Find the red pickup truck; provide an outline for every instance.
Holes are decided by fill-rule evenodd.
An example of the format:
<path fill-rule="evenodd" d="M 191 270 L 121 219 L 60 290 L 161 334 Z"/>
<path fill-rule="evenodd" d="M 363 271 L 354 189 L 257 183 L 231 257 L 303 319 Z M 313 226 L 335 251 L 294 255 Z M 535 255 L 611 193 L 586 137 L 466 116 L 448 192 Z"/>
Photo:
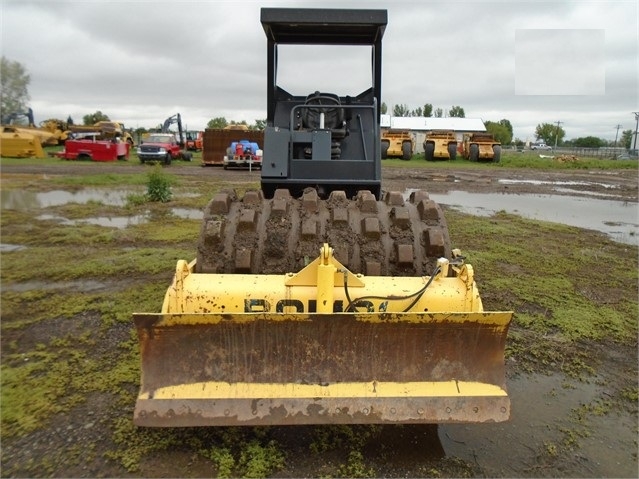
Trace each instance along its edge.
<path fill-rule="evenodd" d="M 154 133 L 143 139 L 137 149 L 137 154 L 141 163 L 152 162 L 162 162 L 167 165 L 171 164 L 171 160 L 182 159 L 188 161 L 192 161 L 192 153 L 181 151 L 180 146 L 174 134 L 168 133 Z"/>

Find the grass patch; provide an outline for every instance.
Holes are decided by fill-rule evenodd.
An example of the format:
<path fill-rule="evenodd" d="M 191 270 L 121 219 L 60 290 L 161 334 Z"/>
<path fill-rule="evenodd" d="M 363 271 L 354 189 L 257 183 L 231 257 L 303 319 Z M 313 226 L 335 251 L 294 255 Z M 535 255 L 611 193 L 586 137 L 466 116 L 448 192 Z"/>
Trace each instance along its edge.
<path fill-rule="evenodd" d="M 4 360 L 1 368 L 2 396 L 1 408 L 3 438 L 25 434 L 36 429 L 47 419 L 53 415 L 68 410 L 75 405 L 83 402 L 87 387 L 86 378 L 100 373 L 100 366 L 98 362 L 88 357 L 85 352 L 55 343 L 48 346 L 39 343 L 35 350 L 28 353 L 10 355 Z M 78 344 L 78 338 L 74 338 L 74 343 Z"/>
<path fill-rule="evenodd" d="M 107 457 L 117 460 L 130 472 L 137 472 L 145 458 L 152 458 L 154 453 L 171 449 L 178 449 L 190 451 L 211 461 L 211 473 L 216 477 L 224 478 L 235 477 L 255 478 L 268 477 L 284 467 L 286 458 L 279 444 L 268 436 L 268 428 L 223 427 L 215 428 L 169 428 L 159 429 L 135 427 L 129 419 L 119 417 L 114 424 L 114 439 L 117 449 L 106 452 Z"/>
<path fill-rule="evenodd" d="M 606 158 L 586 157 L 579 157 L 577 161 L 559 161 L 553 158 L 540 158 L 538 152 L 529 151 L 521 152 L 502 150 L 501 161 L 497 164 L 490 162 L 472 162 L 463 158 L 460 154 L 455 160 L 431 161 L 425 161 L 423 153 L 416 153 L 409 162 L 396 158 L 390 158 L 382 161 L 382 167 L 389 166 L 403 168 L 456 169 L 460 168 L 469 169 L 504 168 L 523 168 L 559 170 L 569 170 L 590 169 L 601 170 L 624 169 L 639 169 L 639 162 L 635 160 L 614 160 Z M 32 165 L 39 166 L 43 165 L 52 166 L 69 164 L 68 162 L 53 158 L 42 159 L 30 158 L 17 159 L 13 158 L 0 158 L 0 168 L 4 165 Z M 189 162 L 182 161 L 174 162 L 170 167 L 162 168 L 166 172 L 174 171 L 184 168 L 201 168 L 202 152 L 193 152 L 193 161 Z M 139 159 L 133 149 L 128 161 L 117 162 L 119 166 L 140 166 Z M 144 177 L 144 174 L 137 173 L 130 175 L 88 175 L 96 177 L 88 181 L 110 181 L 109 179 L 100 180 L 100 176 L 107 176 L 120 177 L 126 184 L 128 176 Z M 88 165 L 96 165 L 96 162 L 73 162 L 80 169 Z M 144 184 L 144 179 L 137 178 L 135 184 Z M 548 156 L 560 156 L 563 154 L 550 152 Z M 78 180 L 71 179 L 68 181 L 73 182 Z"/>
<path fill-rule="evenodd" d="M 285 455 L 278 443 L 264 435 L 264 429 L 256 428 L 252 430 L 246 430 L 246 428 L 225 428 L 220 430 L 222 434 L 220 438 L 214 441 L 214 445 L 200 449 L 200 454 L 212 461 L 217 471 L 217 477 L 227 478 L 232 477 L 255 478 L 269 477 L 273 473 L 285 467 Z"/>
<path fill-rule="evenodd" d="M 158 274 L 166 273 L 171 276 L 178 259 L 191 260 L 195 254 L 194 246 L 172 247 L 145 247 L 120 250 L 116 248 L 103 248 L 98 255 L 95 249 L 90 247 L 79 247 L 75 250 L 62 248 L 55 252 L 56 261 L 50 261 L 52 250 L 43 246 L 35 246 L 3 256 L 2 280 L 17 283 L 34 279 L 34 271 L 38 271 L 38 280 L 57 281 L 87 278 L 103 279 L 111 277 L 115 281 L 123 281 L 130 277 L 151 277 Z"/>
<path fill-rule="evenodd" d="M 425 161 L 423 153 L 415 154 L 410 161 L 393 158 L 382 161 L 382 167 L 387 166 L 406 168 L 426 168 L 438 170 L 461 169 L 523 168 L 545 170 L 583 170 L 587 169 L 602 170 L 625 169 L 639 169 L 639 162 L 635 160 L 614 160 L 586 157 L 573 161 L 564 162 L 553 158 L 540 158 L 538 154 L 531 152 L 522 153 L 502 151 L 500 163 L 484 162 L 470 162 L 459 155 L 455 160 Z"/>
<path fill-rule="evenodd" d="M 147 185 L 147 176 L 143 174 L 124 174 L 106 173 L 104 174 L 70 176 L 57 176 L 51 179 L 51 182 L 61 187 L 65 186 L 90 187 L 117 187 Z"/>
<path fill-rule="evenodd" d="M 609 341 L 629 344 L 635 341 L 638 333 L 637 320 L 639 313 L 636 286 L 639 280 L 636 250 L 633 246 L 615 243 L 602 234 L 582 231 L 571 227 L 525 219 L 514 215 L 499 213 L 488 219 L 464 214 L 448 208 L 445 213 L 454 246 L 460 248 L 474 268 L 476 280 L 486 310 L 515 310 L 515 319 L 508 336 L 506 356 L 516 358 L 520 369 L 531 371 L 560 370 L 571 376 L 580 377 L 593 373 L 592 358 L 580 352 L 575 346 L 585 341 Z"/>

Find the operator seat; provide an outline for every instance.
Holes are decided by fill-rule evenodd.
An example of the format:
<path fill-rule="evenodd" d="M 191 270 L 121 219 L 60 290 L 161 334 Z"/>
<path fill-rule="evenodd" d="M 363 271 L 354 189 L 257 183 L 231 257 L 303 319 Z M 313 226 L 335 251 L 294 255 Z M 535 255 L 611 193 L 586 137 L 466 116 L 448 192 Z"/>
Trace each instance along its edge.
<path fill-rule="evenodd" d="M 338 95 L 331 93 L 323 93 L 316 91 L 306 97 L 305 105 L 309 107 L 303 109 L 302 114 L 302 120 L 304 127 L 311 129 L 316 129 L 320 127 L 320 113 L 324 113 L 324 128 L 329 129 L 342 129 L 344 126 L 344 110 L 340 107 L 341 103 Z M 322 108 L 313 108 L 312 105 L 322 106 Z M 334 106 L 328 109 L 327 106 Z"/>
<path fill-rule="evenodd" d="M 323 129 L 331 130 L 331 159 L 339 159 L 341 155 L 340 142 L 345 138 L 347 134 L 344 109 L 342 108 L 339 96 L 333 93 L 325 93 L 316 91 L 307 96 L 305 100 L 305 106 L 301 111 L 302 127 L 313 130 L 320 128 L 320 114 L 324 113 L 324 122 Z M 305 157 L 310 158 L 311 154 L 311 148 L 305 148 Z M 312 107 L 317 104 L 316 108 Z"/>

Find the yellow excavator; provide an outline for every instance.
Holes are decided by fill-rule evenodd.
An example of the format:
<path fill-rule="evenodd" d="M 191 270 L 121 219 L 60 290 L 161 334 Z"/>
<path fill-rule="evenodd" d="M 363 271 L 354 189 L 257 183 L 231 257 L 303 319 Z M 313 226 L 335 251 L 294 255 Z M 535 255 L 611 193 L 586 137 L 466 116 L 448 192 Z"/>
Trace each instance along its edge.
<path fill-rule="evenodd" d="M 289 9 L 262 8 L 261 21 L 268 40 L 267 117 L 260 188 L 238 196 L 234 190 L 218 191 L 206 206 L 195 260 L 179 260 L 160 312 L 133 314 L 140 345 L 141 385 L 134 412 L 134 424 L 149 427 L 393 423 L 496 422 L 508 420 L 511 407 L 505 384 L 504 349 L 512 312 L 484 311 L 472 268 L 451 244 L 442 210 L 423 190 L 407 193 L 381 190 L 380 112 L 381 84 L 381 41 L 387 22 L 386 10 Z M 276 85 L 277 47 L 282 44 L 340 44 L 368 46 L 373 52 L 372 87 L 354 97 L 315 91 L 310 94 L 291 94 Z"/>

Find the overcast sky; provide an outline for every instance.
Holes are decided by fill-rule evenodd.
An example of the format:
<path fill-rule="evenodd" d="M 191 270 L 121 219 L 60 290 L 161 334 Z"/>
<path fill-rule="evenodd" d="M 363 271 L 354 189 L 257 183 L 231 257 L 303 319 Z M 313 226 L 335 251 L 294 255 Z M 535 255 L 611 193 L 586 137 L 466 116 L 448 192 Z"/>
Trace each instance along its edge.
<path fill-rule="evenodd" d="M 66 119 L 69 115 L 79 124 L 83 116 L 99 110 L 129 127 L 154 127 L 177 112 L 188 129 L 203 129 L 210 119 L 219 117 L 251 123 L 266 118 L 266 38 L 260 23 L 260 7 L 387 8 L 388 22 L 383 41 L 382 99 L 391 111 L 393 104 L 406 104 L 412 109 L 428 103 L 447 112 L 454 105 L 463 107 L 467 118 L 497 121 L 505 117 L 513 124 L 515 138 L 533 141 L 536 124 L 561 122 L 568 139 L 591 135 L 613 140 L 617 130 L 636 129 L 634 112 L 639 112 L 638 72 L 639 14 L 638 1 L 485 1 L 300 1 L 232 1 L 1 0 L 1 52 L 8 59 L 20 62 L 31 76 L 29 91 L 36 124 L 48 118 Z M 280 56 L 280 78 L 291 93 L 302 94 L 331 88 L 338 94 L 358 93 L 370 77 L 370 51 L 361 48 L 305 49 L 289 46 Z"/>

